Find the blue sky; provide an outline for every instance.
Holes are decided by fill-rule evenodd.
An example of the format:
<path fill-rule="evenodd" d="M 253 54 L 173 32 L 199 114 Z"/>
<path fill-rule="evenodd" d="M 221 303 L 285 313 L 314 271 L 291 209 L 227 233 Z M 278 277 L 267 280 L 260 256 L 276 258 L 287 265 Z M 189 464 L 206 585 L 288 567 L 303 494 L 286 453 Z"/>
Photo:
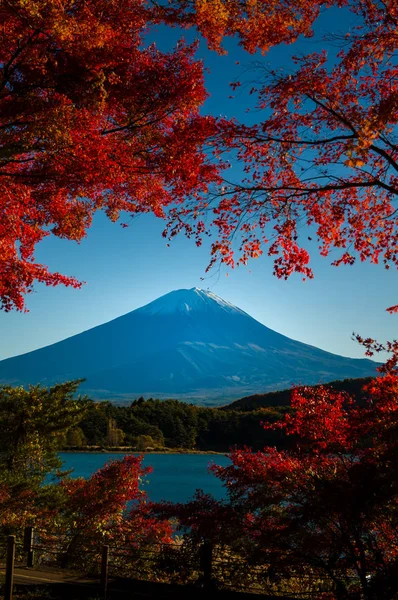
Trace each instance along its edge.
<path fill-rule="evenodd" d="M 223 267 L 206 275 L 205 270 L 209 260 L 208 246 L 197 248 L 193 242 L 182 237 L 175 239 L 169 248 L 161 235 L 164 224 L 153 216 L 143 214 L 133 219 L 129 228 L 124 229 L 98 214 L 87 237 L 80 245 L 55 238 L 47 238 L 38 247 L 36 259 L 65 274 L 74 275 L 87 283 L 81 290 L 37 286 L 27 299 L 29 313 L 0 313 L 0 359 L 23 353 L 55 342 L 117 317 L 141 306 L 174 289 L 195 287 L 206 288 L 238 306 L 267 326 L 290 337 L 345 356 L 362 357 L 364 352 L 351 338 L 352 331 L 384 341 L 397 337 L 397 316 L 387 315 L 385 308 L 398 302 L 398 288 L 395 269 L 386 270 L 381 265 L 361 264 L 336 268 L 329 266 L 334 257 L 323 258 L 313 253 L 312 262 L 315 278 L 305 282 L 297 275 L 283 282 L 272 276 L 272 261 L 266 257 L 250 262 L 249 266 L 231 271 Z M 294 46 L 275 49 L 265 57 L 252 57 L 242 52 L 234 42 L 227 42 L 228 56 L 218 56 L 201 46 L 199 54 L 210 71 L 206 76 L 210 97 L 203 112 L 256 120 L 256 113 L 246 116 L 247 97 L 242 92 L 233 100 L 227 99 L 231 93 L 228 84 L 237 77 L 244 80 L 240 73 L 255 59 L 269 64 L 289 67 L 289 55 L 319 50 L 316 40 L 311 39 Z M 328 31 L 336 31 L 341 25 L 341 12 L 328 11 L 320 19 L 316 29 L 319 36 Z M 174 44 L 179 32 L 162 30 L 153 35 L 161 49 Z"/>

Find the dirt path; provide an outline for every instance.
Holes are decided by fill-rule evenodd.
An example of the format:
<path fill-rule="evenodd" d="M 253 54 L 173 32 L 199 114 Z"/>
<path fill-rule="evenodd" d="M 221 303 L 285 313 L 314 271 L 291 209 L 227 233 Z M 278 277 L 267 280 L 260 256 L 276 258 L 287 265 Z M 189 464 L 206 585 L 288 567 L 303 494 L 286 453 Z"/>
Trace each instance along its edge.
<path fill-rule="evenodd" d="M 23 599 L 25 592 L 36 590 L 35 598 L 41 598 L 40 589 L 43 594 L 43 598 L 51 598 L 51 600 L 105 600 L 100 585 L 99 578 L 89 577 L 72 570 L 48 567 L 30 568 L 23 566 L 16 566 L 14 573 L 14 588 L 16 592 L 16 599 Z M 117 577 L 109 579 L 106 600 L 188 600 L 208 600 L 210 596 L 220 600 L 294 600 L 294 598 L 281 596 L 275 597 L 239 592 L 203 589 L 194 585 L 164 584 Z M 5 566 L 0 564 L 0 576 L 5 577 Z"/>

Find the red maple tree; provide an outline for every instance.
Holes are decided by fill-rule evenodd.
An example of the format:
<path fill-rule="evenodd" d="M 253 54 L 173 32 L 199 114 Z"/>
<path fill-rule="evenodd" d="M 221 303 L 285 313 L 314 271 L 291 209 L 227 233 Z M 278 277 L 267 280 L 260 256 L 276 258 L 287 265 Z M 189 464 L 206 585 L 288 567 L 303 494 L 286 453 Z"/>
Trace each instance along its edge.
<path fill-rule="evenodd" d="M 206 97 L 201 62 L 194 59 L 195 46 L 178 45 L 173 52 L 162 53 L 153 45 L 145 44 L 147 24 L 159 21 L 154 11 L 145 0 L 96 0 L 59 2 L 55 0 L 7 0 L 0 5 L 1 32 L 0 42 L 0 301 L 6 310 L 24 307 L 24 294 L 30 291 L 35 280 L 49 284 L 80 285 L 75 279 L 51 272 L 34 259 L 35 244 L 48 234 L 79 241 L 84 236 L 96 210 L 103 209 L 112 220 L 116 220 L 121 212 L 150 212 L 162 217 L 164 206 L 182 199 L 187 192 L 206 191 L 206 182 L 214 180 L 216 174 L 201 146 L 213 130 L 213 119 L 199 116 L 199 108 Z"/>
<path fill-rule="evenodd" d="M 283 585 L 285 590 L 311 589 L 314 598 L 336 600 L 363 598 L 367 600 L 394 599 L 398 591 L 396 574 L 398 566 L 398 375 L 392 370 L 369 383 L 366 391 L 370 399 L 365 407 L 359 407 L 347 393 L 333 391 L 325 387 L 301 387 L 292 391 L 291 410 L 279 423 L 266 427 L 279 428 L 296 440 L 291 449 L 282 451 L 269 446 L 260 452 L 254 452 L 249 448 L 235 449 L 230 453 L 231 465 L 224 467 L 212 466 L 213 473 L 224 483 L 227 497 L 222 502 L 200 492 L 190 503 L 175 505 L 168 503 L 155 507 L 155 511 L 163 517 L 177 516 L 183 529 L 188 528 L 194 538 L 211 540 L 215 548 L 229 548 L 228 556 L 246 560 L 246 574 L 252 582 L 254 572 L 263 586 Z"/>
<path fill-rule="evenodd" d="M 117 549 L 122 547 L 126 557 L 127 553 L 148 546 L 171 542 L 172 529 L 169 522 L 156 519 L 149 511 L 146 494 L 141 488 L 142 479 L 152 472 L 152 467 L 142 467 L 142 457 L 127 455 L 120 460 L 111 461 L 86 479 L 81 478 L 75 479 L 67 478 L 61 483 L 64 499 L 52 521 L 46 523 L 48 532 L 56 533 L 57 540 L 60 534 L 65 533 L 67 542 L 64 547 L 64 563 L 75 564 L 84 559 L 85 553 L 98 549 L 103 544 L 108 544 Z"/>
<path fill-rule="evenodd" d="M 150 511 L 146 494 L 141 488 L 142 479 L 153 470 L 142 466 L 142 457 L 128 455 L 119 460 L 111 461 L 86 479 L 65 476 L 61 479 L 50 481 L 50 477 L 42 481 L 40 488 L 33 484 L 29 473 L 18 478 L 11 472 L 3 474 L 0 484 L 0 533 L 3 537 L 9 533 L 22 537 L 25 526 L 35 526 L 36 544 L 50 553 L 50 557 L 64 566 L 88 567 L 97 564 L 102 545 L 109 544 L 115 554 L 122 547 L 122 563 L 128 563 L 128 556 L 146 548 L 153 550 L 172 541 L 172 528 L 169 521 L 157 519 Z"/>
<path fill-rule="evenodd" d="M 220 260 L 232 267 L 261 255 L 267 246 L 269 255 L 274 257 L 274 272 L 279 277 L 286 278 L 295 271 L 312 278 L 307 236 L 316 237 L 320 253 L 325 256 L 337 248 L 338 256 L 332 264 L 351 264 L 358 258 L 376 263 L 382 260 L 387 268 L 398 261 L 396 200 L 398 193 L 398 147 L 396 141 L 398 114 L 398 68 L 396 63 L 398 10 L 395 0 L 378 1 L 288 2 L 271 0 L 262 2 L 216 2 L 224 12 L 224 25 L 219 31 L 226 35 L 238 35 L 247 51 L 266 50 L 274 44 L 295 42 L 299 34 L 311 35 L 313 24 L 321 8 L 333 6 L 344 7 L 342 26 L 347 23 L 348 31 L 327 42 L 342 45 L 336 58 L 323 51 L 294 59 L 287 72 L 261 69 L 262 77 L 250 93 L 258 95 L 258 122 L 251 127 L 233 120 L 218 120 L 217 152 L 231 152 L 231 160 L 243 165 L 244 177 L 236 181 L 226 175 L 222 184 L 198 202 L 196 198 L 173 211 L 167 234 L 173 235 L 185 228 L 201 244 L 202 233 L 213 226 L 219 234 L 213 244 L 211 265 Z M 214 47 L 221 42 L 211 27 L 217 17 L 210 14 L 211 3 L 203 0 L 190 15 Z M 300 239 L 299 223 L 303 224 L 304 237 Z M 347 11 L 356 22 L 352 27 Z M 212 215 L 211 226 L 208 220 L 209 211 Z"/>

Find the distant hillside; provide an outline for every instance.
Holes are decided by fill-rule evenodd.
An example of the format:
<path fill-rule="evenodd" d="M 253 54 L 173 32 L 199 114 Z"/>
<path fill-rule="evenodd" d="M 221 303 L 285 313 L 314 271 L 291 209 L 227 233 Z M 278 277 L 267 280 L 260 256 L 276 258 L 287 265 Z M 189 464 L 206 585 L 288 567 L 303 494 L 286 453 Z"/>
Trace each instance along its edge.
<path fill-rule="evenodd" d="M 282 406 L 286 406 L 290 404 L 291 392 L 293 391 L 289 388 L 284 390 L 252 395 L 239 399 L 227 405 L 222 407 L 222 410 L 231 411 L 240 411 L 244 412 L 257 410 L 262 408 Z M 346 379 L 333 381 L 324 385 L 338 391 L 345 391 L 352 395 L 360 405 L 364 404 L 367 398 L 366 393 L 362 391 L 363 386 L 371 381 L 372 377 L 363 377 L 365 378 Z M 315 388 L 320 386 L 310 386 Z"/>

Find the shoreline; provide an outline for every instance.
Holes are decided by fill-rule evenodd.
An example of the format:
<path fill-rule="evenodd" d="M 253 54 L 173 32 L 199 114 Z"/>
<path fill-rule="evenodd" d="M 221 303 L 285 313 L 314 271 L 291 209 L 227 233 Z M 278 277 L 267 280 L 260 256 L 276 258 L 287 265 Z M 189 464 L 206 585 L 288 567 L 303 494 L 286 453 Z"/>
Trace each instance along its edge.
<path fill-rule="evenodd" d="M 228 451 L 199 450 L 179 449 L 151 450 L 140 451 L 130 448 L 110 448 L 88 447 L 85 449 L 74 449 L 70 448 L 66 449 L 61 449 L 59 453 L 69 453 L 78 454 L 82 453 L 87 454 L 92 454 L 96 453 L 101 454 L 126 454 L 149 455 L 155 454 L 164 455 L 179 455 L 183 454 L 185 455 L 189 454 L 196 455 L 227 455 Z"/>

